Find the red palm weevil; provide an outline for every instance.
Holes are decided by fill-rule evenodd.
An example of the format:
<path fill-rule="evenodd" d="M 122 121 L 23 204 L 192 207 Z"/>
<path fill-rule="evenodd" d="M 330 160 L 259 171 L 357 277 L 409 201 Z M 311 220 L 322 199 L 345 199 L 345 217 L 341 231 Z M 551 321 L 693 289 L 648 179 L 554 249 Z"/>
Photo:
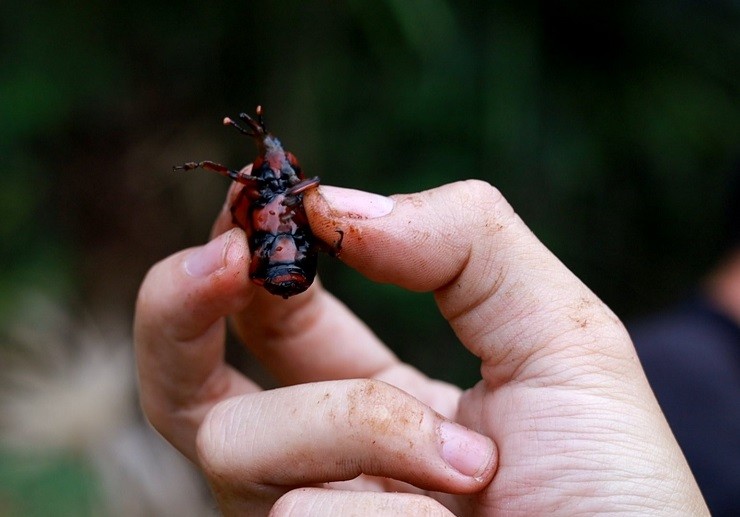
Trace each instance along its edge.
<path fill-rule="evenodd" d="M 335 257 L 340 249 L 344 232 L 337 230 L 340 235 L 338 243 L 330 247 L 318 242 L 311 231 L 303 205 L 303 193 L 319 184 L 319 177 L 306 179 L 298 161 L 293 154 L 284 150 L 279 140 L 267 131 L 260 105 L 256 110 L 256 120 L 245 113 L 239 115 L 246 128 L 228 117 L 224 118 L 223 123 L 254 139 L 258 149 L 258 155 L 253 164 L 251 173 L 234 170 L 213 161 L 189 162 L 172 168 L 175 170 L 189 170 L 201 168 L 218 173 L 244 186 L 230 207 L 233 222 L 246 232 L 252 256 L 249 273 L 251 280 L 273 294 L 287 298 L 305 291 L 312 283 L 316 274 L 318 248 L 328 248 Z"/>

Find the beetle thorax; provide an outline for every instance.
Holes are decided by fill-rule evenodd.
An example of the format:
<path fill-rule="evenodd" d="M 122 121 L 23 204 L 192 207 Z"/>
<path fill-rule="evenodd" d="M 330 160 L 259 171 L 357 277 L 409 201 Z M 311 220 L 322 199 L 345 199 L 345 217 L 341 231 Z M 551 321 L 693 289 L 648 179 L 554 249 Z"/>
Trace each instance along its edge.
<path fill-rule="evenodd" d="M 264 139 L 263 143 L 264 147 L 264 159 L 279 178 L 283 174 L 289 175 L 294 174 L 293 169 L 286 158 L 285 153 L 279 140 L 271 135 L 268 134 Z"/>

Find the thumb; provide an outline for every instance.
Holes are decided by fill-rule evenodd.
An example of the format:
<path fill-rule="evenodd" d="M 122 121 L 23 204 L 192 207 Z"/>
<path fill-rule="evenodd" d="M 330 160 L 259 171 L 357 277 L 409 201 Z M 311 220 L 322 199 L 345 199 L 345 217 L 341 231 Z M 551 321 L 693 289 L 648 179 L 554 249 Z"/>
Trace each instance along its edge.
<path fill-rule="evenodd" d="M 497 189 L 484 182 L 474 180 L 450 184 L 420 193 L 384 197 L 359 191 L 323 186 L 306 196 L 305 203 L 312 228 L 319 238 L 328 242 L 336 240 L 336 230 L 344 231 L 341 259 L 374 281 L 392 283 L 414 291 L 433 291 L 441 311 L 465 346 L 483 360 L 483 374 L 490 381 L 506 381 L 537 357 L 555 353 L 577 362 L 595 353 L 607 353 L 633 372 L 639 372 L 639 364 L 628 336 L 616 316 L 536 238 Z"/>

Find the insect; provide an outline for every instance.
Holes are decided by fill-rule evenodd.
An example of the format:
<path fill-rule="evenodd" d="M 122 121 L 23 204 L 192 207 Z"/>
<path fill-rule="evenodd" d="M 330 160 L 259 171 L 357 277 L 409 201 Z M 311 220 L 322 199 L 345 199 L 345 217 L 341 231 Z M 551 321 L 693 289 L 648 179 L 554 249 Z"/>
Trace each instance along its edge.
<path fill-rule="evenodd" d="M 287 298 L 305 291 L 312 283 L 316 274 L 318 249 L 325 248 L 334 256 L 338 255 L 343 235 L 342 230 L 337 230 L 340 236 L 339 240 L 332 248 L 316 240 L 310 228 L 303 204 L 303 193 L 319 184 L 319 177 L 306 179 L 298 161 L 293 154 L 284 150 L 279 140 L 266 130 L 261 105 L 256 110 L 256 120 L 245 113 L 240 113 L 239 118 L 246 126 L 241 125 L 228 117 L 224 118 L 223 123 L 254 139 L 259 153 L 253 164 L 251 173 L 234 170 L 213 161 L 189 162 L 172 168 L 185 171 L 200 168 L 215 172 L 244 186 L 230 207 L 233 222 L 247 233 L 250 248 L 252 255 L 249 272 L 251 280 L 273 294 Z"/>

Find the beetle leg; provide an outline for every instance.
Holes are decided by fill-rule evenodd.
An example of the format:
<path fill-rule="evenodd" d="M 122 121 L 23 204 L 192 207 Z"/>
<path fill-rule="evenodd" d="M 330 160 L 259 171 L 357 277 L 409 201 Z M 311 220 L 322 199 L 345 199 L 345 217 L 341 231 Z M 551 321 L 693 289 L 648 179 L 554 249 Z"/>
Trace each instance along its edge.
<path fill-rule="evenodd" d="M 342 245 L 345 234 L 343 230 L 336 228 L 335 231 L 340 236 L 337 240 L 330 244 L 322 240 L 316 239 L 314 244 L 317 248 L 319 250 L 327 254 L 333 258 L 337 258 L 340 256 L 342 249 Z"/>
<path fill-rule="evenodd" d="M 332 246 L 328 252 L 330 256 L 334 258 L 338 258 L 341 252 L 342 244 L 344 237 L 344 231 L 340 229 L 334 229 L 339 234 L 339 238 Z"/>
<path fill-rule="evenodd" d="M 173 166 L 173 171 L 180 170 L 186 171 L 201 168 L 212 171 L 224 176 L 229 177 L 232 179 L 239 175 L 238 171 L 232 170 L 225 166 L 215 162 L 209 161 L 202 161 L 200 162 L 188 162 L 182 165 L 177 166 Z"/>
<path fill-rule="evenodd" d="M 257 179 L 249 174 L 242 173 L 241 171 L 232 170 L 225 166 L 215 162 L 209 161 L 203 161 L 199 162 L 188 162 L 182 165 L 177 166 L 173 166 L 173 171 L 182 170 L 186 171 L 200 168 L 208 170 L 229 178 L 239 183 L 246 184 L 253 183 Z"/>
<path fill-rule="evenodd" d="M 321 179 L 317 176 L 312 178 L 302 181 L 288 188 L 285 192 L 285 196 L 290 196 L 297 195 L 309 189 L 317 186 Z"/>
<path fill-rule="evenodd" d="M 311 188 L 315 188 L 320 183 L 320 178 L 318 176 L 302 181 L 288 188 L 284 193 L 285 197 L 281 203 L 285 206 L 294 206 L 299 203 L 298 195 Z"/>

